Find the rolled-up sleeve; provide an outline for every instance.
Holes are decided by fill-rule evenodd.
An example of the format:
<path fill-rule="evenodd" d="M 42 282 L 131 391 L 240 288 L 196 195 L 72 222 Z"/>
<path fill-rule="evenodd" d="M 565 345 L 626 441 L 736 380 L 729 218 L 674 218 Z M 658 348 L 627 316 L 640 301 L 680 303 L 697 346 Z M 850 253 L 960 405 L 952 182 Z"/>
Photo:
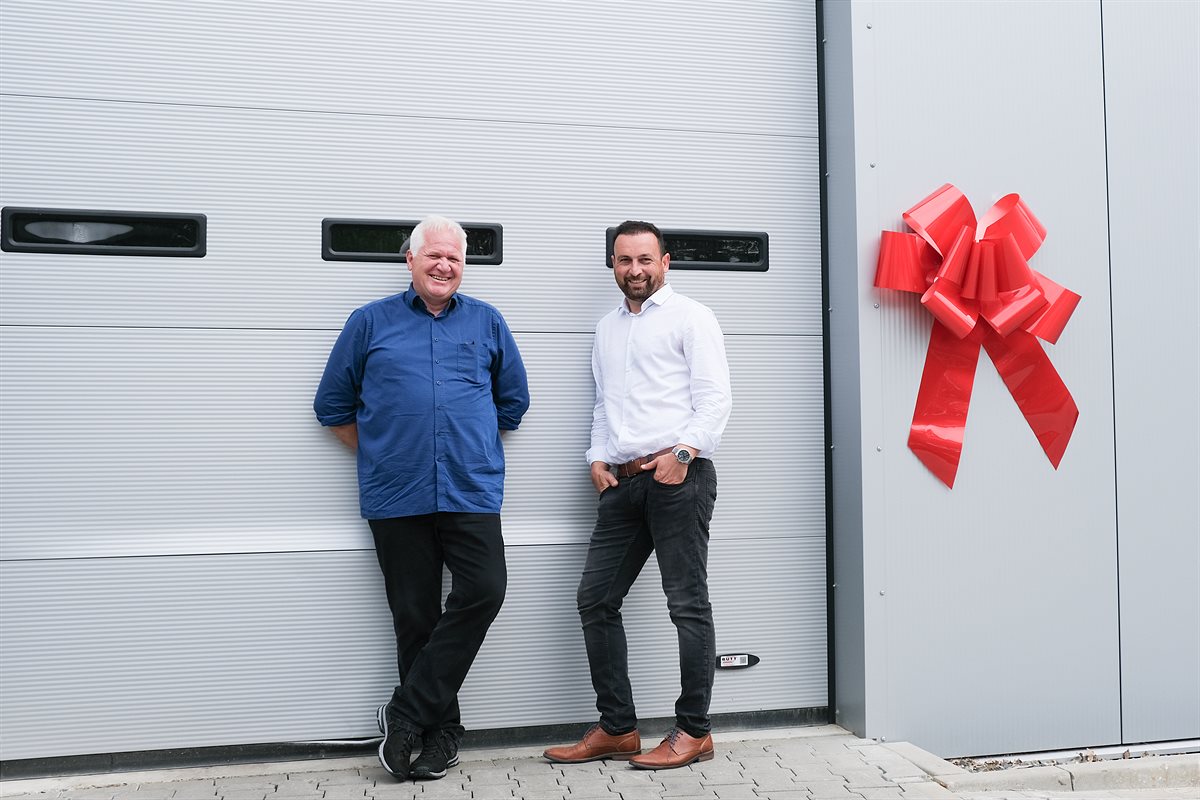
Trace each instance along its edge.
<path fill-rule="evenodd" d="M 366 316 L 360 309 L 351 314 L 333 347 L 328 360 L 314 400 L 314 410 L 318 420 L 323 426 L 339 426 L 355 422 L 360 401 L 363 375 L 370 332 Z"/>
<path fill-rule="evenodd" d="M 497 425 L 500 430 L 516 430 L 529 406 L 530 400 L 526 370 L 514 337 L 503 318 L 497 313 L 492 326 L 496 342 L 496 354 L 492 369 L 493 398 L 497 412 Z"/>
<path fill-rule="evenodd" d="M 589 464 L 598 461 L 607 462 L 610 457 L 608 453 L 609 429 L 605 403 L 602 369 L 602 362 L 599 350 L 600 333 L 597 329 L 593 342 L 591 361 L 595 390 L 595 397 L 590 435 L 590 446 L 585 456 Z"/>
<path fill-rule="evenodd" d="M 732 409 L 732 393 L 722 330 L 712 312 L 706 309 L 690 316 L 684 338 L 684 354 L 690 368 L 692 401 L 694 412 L 681 441 L 697 447 L 703 457 L 711 454 L 719 445 Z"/>

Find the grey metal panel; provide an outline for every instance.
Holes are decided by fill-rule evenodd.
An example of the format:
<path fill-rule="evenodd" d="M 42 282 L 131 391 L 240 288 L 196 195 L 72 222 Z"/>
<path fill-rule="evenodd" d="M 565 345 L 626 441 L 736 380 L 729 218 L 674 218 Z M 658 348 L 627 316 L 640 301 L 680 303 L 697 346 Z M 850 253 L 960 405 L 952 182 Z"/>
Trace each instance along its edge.
<path fill-rule="evenodd" d="M 1115 537 L 1113 425 L 1108 304 L 1102 77 L 1099 6 L 1068 2 L 1004 3 L 866 2 L 854 5 L 853 34 L 858 230 L 857 278 L 863 372 L 877 365 L 879 392 L 862 391 L 864 418 L 882 421 L 877 438 L 865 422 L 861 447 L 865 495 L 882 513 L 864 533 L 863 614 L 869 642 L 885 624 L 882 670 L 867 675 L 866 702 L 884 705 L 881 714 L 867 716 L 866 735 L 907 740 L 945 756 L 1043 749 L 1117 741 L 1120 736 Z M 929 319 L 912 298 L 872 289 L 879 229 L 900 227 L 900 213 L 947 180 L 964 190 L 980 214 L 1001 195 L 1018 191 L 1050 231 L 1032 266 L 1084 296 L 1060 343 L 1046 350 L 1083 411 L 1061 469 L 1053 471 L 985 354 L 977 374 L 959 480 L 950 492 L 913 457 L 905 445 L 928 339 Z M 871 569 L 881 552 L 886 555 L 883 570 Z"/>
<path fill-rule="evenodd" d="M 367 542 L 351 523 L 357 516 L 353 455 L 331 442 L 312 416 L 312 397 L 334 335 L 328 332 L 9 327 L 0 340 L 0 440 L 5 455 L 0 468 L 0 487 L 3 558 L 16 559 L 362 548 Z"/>
<path fill-rule="evenodd" d="M 5 697 L 0 753 L 7 759 L 240 743 L 293 741 L 374 736 L 374 707 L 388 696 L 394 678 L 394 649 L 378 570 L 371 550 L 325 552 L 7 562 L 0 565 L 0 671 Z M 813 540 L 713 542 L 710 575 L 720 651 L 755 652 L 763 661 L 749 670 L 719 674 L 714 691 L 713 712 L 820 706 L 825 698 L 823 545 Z M 474 729 L 592 719 L 595 714 L 574 600 L 584 546 L 508 547 L 509 596 L 462 691 L 464 723 Z M 625 607 L 636 696 L 642 716 L 670 716 L 678 682 L 675 640 L 652 563 L 636 585 Z"/>
<path fill-rule="evenodd" d="M 343 549 L 370 546 L 358 519 L 353 457 L 315 423 L 310 403 L 334 334 L 322 331 L 42 328 L 10 327 L 0 339 L 0 548 L 4 560 L 19 559 Z M 728 344 L 736 406 L 717 460 L 722 492 L 713 523 L 714 538 L 824 537 L 824 478 L 822 470 L 822 391 L 820 341 L 811 337 L 730 337 Z M 519 431 L 507 435 L 506 534 L 512 543 L 587 542 L 594 516 L 594 497 L 584 460 L 591 415 L 590 335 L 525 333 L 518 336 L 530 376 L 533 407 Z"/>
<path fill-rule="evenodd" d="M 1199 737 L 1200 731 L 1200 506 L 1196 490 L 1200 483 L 1200 339 L 1195 314 L 1200 301 L 1200 155 L 1200 59 L 1195 46 L 1200 39 L 1200 5 L 1193 2 L 1103 2 L 1112 285 L 1113 367 L 1115 377 L 1123 732 L 1124 743 Z"/>
<path fill-rule="evenodd" d="M 250 4 L 228 0 L 207 3 L 61 0 L 32 4 L 5 0 L 0 38 L 0 90 L 7 94 L 231 107 L 264 108 L 452 119 L 473 119 L 816 136 L 816 90 L 814 4 L 772 0 L 730 6 L 719 0 L 674 0 L 653 3 L 563 4 L 549 0 L 514 2 L 354 2 L 333 7 L 319 0 L 272 0 Z"/>
<path fill-rule="evenodd" d="M 605 228 L 629 217 L 650 219 L 666 227 L 765 231 L 770 235 L 771 267 L 767 273 L 673 272 L 677 288 L 712 307 L 729 333 L 820 333 L 819 214 L 815 139 L 583 126 L 514 125 L 495 122 L 315 114 L 0 97 L 1 202 L 5 205 L 206 213 L 209 251 L 203 260 L 0 253 L 0 323 L 10 325 L 105 325 L 339 329 L 352 309 L 408 283 L 403 264 L 321 261 L 321 220 L 326 217 L 417 218 L 431 212 L 504 226 L 504 264 L 468 268 L 462 289 L 499 305 L 515 330 L 592 331 L 596 320 L 621 300 L 604 260 Z"/>
<path fill-rule="evenodd" d="M 714 688 L 712 712 L 824 706 L 827 698 L 823 543 L 810 539 L 713 541 L 710 551 L 709 574 L 719 652 L 752 652 L 763 661 L 749 670 L 719 672 Z M 575 604 L 575 593 L 586 550 L 583 545 L 509 548 L 510 578 L 508 599 L 480 654 L 463 692 L 464 723 L 478 728 L 591 720 L 597 716 Z M 672 716 L 679 683 L 676 635 L 667 615 L 657 566 L 651 558 L 622 609 L 630 650 L 630 673 L 640 717 Z M 495 693 L 510 695 L 502 703 Z"/>
<path fill-rule="evenodd" d="M 5 695 L 1 748 L 5 759 L 206 745 L 315 739 L 369 734 L 369 707 L 379 702 L 394 674 L 394 645 L 389 646 L 390 623 L 372 551 L 260 555 L 220 555 L 185 558 L 89 559 L 0 563 L 0 673 Z"/>
<path fill-rule="evenodd" d="M 878 727 L 873 719 L 884 716 L 875 686 L 882 684 L 883 640 L 878 614 L 869 619 L 865 612 L 865 588 L 868 572 L 881 561 L 879 506 L 871 501 L 882 481 L 877 469 L 864 471 L 862 440 L 877 433 L 879 421 L 863 398 L 878 391 L 877 352 L 861 346 L 862 338 L 878 340 L 878 332 L 859 331 L 876 317 L 862 313 L 858 268 L 859 227 L 857 154 L 861 139 L 870 136 L 870 129 L 857 129 L 855 106 L 864 101 L 855 91 L 855 74 L 865 68 L 856 62 L 854 31 L 866 23 L 856 19 L 852 3 L 824 3 L 821 34 L 824 43 L 823 82 L 827 187 L 827 223 L 828 349 L 831 498 L 829 522 L 832 533 L 833 563 L 834 721 L 861 736 Z M 865 224 L 869 230 L 874 221 L 868 213 Z"/>

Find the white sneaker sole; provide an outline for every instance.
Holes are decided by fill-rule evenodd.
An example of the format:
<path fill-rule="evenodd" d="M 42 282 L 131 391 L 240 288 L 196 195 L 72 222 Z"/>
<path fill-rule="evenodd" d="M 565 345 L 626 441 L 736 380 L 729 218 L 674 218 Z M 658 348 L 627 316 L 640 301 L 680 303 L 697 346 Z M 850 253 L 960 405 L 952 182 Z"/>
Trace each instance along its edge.
<path fill-rule="evenodd" d="M 377 721 L 380 731 L 383 735 L 378 751 L 378 758 L 382 767 L 390 774 L 398 779 L 403 780 L 408 779 L 409 775 L 405 774 L 401 775 L 388 764 L 384 756 L 384 749 L 387 739 L 386 704 L 380 706 L 377 712 Z"/>
<path fill-rule="evenodd" d="M 447 775 L 449 768 L 453 768 L 459 764 L 459 757 L 456 755 L 447 762 L 447 769 L 437 772 L 424 773 L 414 772 L 410 773 L 410 777 L 414 780 L 422 780 L 441 779 Z"/>

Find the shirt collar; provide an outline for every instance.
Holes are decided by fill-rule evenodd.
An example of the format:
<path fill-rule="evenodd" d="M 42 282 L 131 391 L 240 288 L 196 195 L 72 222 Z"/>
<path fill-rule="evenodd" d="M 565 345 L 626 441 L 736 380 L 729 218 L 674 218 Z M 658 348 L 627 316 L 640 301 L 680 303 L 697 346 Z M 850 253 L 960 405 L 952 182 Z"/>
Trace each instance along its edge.
<path fill-rule="evenodd" d="M 429 313 L 425 302 L 416 291 L 411 282 L 408 289 L 404 294 L 404 301 L 407 306 L 413 309 L 425 313 Z M 443 312 L 443 315 L 450 313 L 457 306 L 457 291 L 450 299 L 446 307 Z"/>
<path fill-rule="evenodd" d="M 654 293 L 642 302 L 642 312 L 647 311 L 647 304 L 651 304 L 661 306 L 665 304 L 675 292 L 669 283 L 665 283 Z M 632 316 L 633 312 L 628 308 L 628 299 L 623 299 L 619 308 L 624 314 Z"/>

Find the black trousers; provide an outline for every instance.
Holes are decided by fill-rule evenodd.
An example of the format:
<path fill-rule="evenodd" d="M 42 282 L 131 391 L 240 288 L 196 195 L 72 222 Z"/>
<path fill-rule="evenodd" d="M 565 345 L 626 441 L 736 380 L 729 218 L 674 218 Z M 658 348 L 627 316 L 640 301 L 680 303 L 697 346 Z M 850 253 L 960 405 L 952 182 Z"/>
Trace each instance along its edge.
<path fill-rule="evenodd" d="M 399 724 L 418 734 L 444 728 L 458 737 L 463 733 L 457 696 L 490 626 L 502 606 L 508 581 L 499 514 L 443 513 L 369 521 L 393 619 L 400 684 L 395 689 L 390 704 Z M 441 600 L 443 566 L 448 568 L 453 582 L 443 610 Z"/>
<path fill-rule="evenodd" d="M 696 459 L 682 484 L 670 486 L 655 482 L 651 472 L 620 479 L 618 486 L 608 488 L 599 496 L 597 517 L 578 591 L 577 599 L 601 725 L 607 732 L 619 735 L 638 726 L 628 670 L 627 643 L 621 613 L 623 601 L 652 551 L 656 556 L 670 617 L 677 631 L 681 688 L 675 707 L 676 724 L 691 736 L 704 736 L 711 728 L 709 712 L 715 669 L 715 632 L 707 582 L 709 526 L 716 498 L 716 470 L 710 459 Z"/>

